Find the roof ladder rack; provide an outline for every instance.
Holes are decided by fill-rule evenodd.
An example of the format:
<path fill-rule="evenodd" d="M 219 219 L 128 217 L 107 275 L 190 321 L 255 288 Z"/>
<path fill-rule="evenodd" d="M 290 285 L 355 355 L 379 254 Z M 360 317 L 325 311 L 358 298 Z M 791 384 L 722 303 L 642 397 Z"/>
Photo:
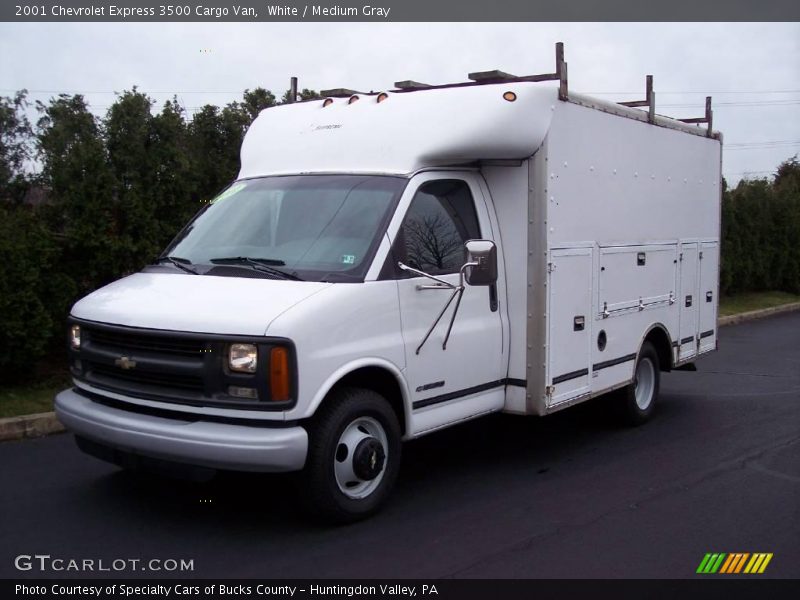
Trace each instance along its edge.
<path fill-rule="evenodd" d="M 295 103 L 298 99 L 298 77 L 290 77 L 290 87 L 288 96 L 287 103 Z"/>
<path fill-rule="evenodd" d="M 473 81 L 485 83 L 507 81 L 513 81 L 519 79 L 518 77 L 498 70 L 493 70 L 489 71 L 468 73 L 468 79 Z"/>
<path fill-rule="evenodd" d="M 648 107 L 648 123 L 655 123 L 655 94 L 653 88 L 653 75 L 646 75 L 646 99 L 642 101 L 633 101 L 619 102 L 618 104 L 628 107 Z"/>
<path fill-rule="evenodd" d="M 324 97 L 349 97 L 361 93 L 357 91 L 345 88 L 333 88 L 335 89 L 323 90 L 320 91 L 320 95 Z"/>
<path fill-rule="evenodd" d="M 394 83 L 395 88 L 400 89 L 419 89 L 432 87 L 428 84 L 422 83 L 411 80 L 402 80 Z"/>
<path fill-rule="evenodd" d="M 567 64 L 564 60 L 564 46 L 562 41 L 556 44 L 556 72 L 526 76 L 516 76 L 497 70 L 468 73 L 468 79 L 480 84 L 488 83 L 517 82 L 538 82 L 542 81 L 555 80 L 559 81 L 559 100 L 567 100 L 568 96 Z"/>
<path fill-rule="evenodd" d="M 567 62 L 564 59 L 564 47 L 563 42 L 556 42 L 556 68 L 555 79 L 559 80 L 559 99 L 565 102 L 568 98 Z"/>
<path fill-rule="evenodd" d="M 711 106 L 712 100 L 712 96 L 707 96 L 705 102 L 705 117 L 696 118 L 678 119 L 680 121 L 690 124 L 698 124 L 707 123 L 707 137 L 713 137 L 713 132 L 712 128 L 713 122 L 713 112 Z"/>
<path fill-rule="evenodd" d="M 473 72 L 468 74 L 468 81 L 442 84 L 428 84 L 409 79 L 395 82 L 393 92 L 399 93 L 467 87 L 495 84 L 530 82 L 559 81 L 558 98 L 562 101 L 569 101 L 568 76 L 568 65 L 564 58 L 564 42 L 556 42 L 555 47 L 555 72 L 522 76 L 518 76 L 499 70 Z M 646 75 L 645 100 L 619 101 L 617 105 L 634 108 L 647 108 L 647 121 L 652 124 L 656 124 L 655 97 L 652 75 Z M 713 112 L 711 106 L 711 97 L 707 96 L 705 102 L 705 117 L 677 119 L 670 117 L 662 117 L 689 124 L 707 124 L 705 135 L 711 138 L 720 137 L 713 130 Z M 360 92 L 345 88 L 336 88 L 319 92 L 324 97 L 349 97 L 359 94 L 374 94 L 374 92 Z M 296 93 L 297 79 L 292 77 L 292 91 Z"/>
<path fill-rule="evenodd" d="M 534 82 L 548 81 L 552 80 L 559 81 L 559 100 L 568 100 L 567 64 L 564 60 L 564 43 L 559 41 L 556 45 L 556 69 L 554 73 L 549 73 L 525 76 L 517 76 L 498 70 L 494 70 L 469 73 L 468 82 L 437 85 L 430 85 L 411 80 L 405 80 L 394 83 L 396 92 L 411 92 L 419 90 L 448 88 L 501 83 Z"/>

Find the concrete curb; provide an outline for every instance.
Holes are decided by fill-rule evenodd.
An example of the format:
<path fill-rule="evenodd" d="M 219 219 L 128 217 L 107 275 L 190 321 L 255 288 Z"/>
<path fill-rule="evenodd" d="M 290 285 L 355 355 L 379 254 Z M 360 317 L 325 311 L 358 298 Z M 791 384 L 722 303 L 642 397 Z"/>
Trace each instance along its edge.
<path fill-rule="evenodd" d="M 800 310 L 800 302 L 796 302 L 772 307 L 764 309 L 755 310 L 719 318 L 718 321 L 718 327 L 725 326 L 762 318 L 774 315 L 793 311 Z"/>
<path fill-rule="evenodd" d="M 65 431 L 64 427 L 57 419 L 54 412 L 48 412 L 0 419 L 0 442 L 6 441 L 40 437 Z M 777 314 L 800 310 L 800 302 L 798 302 L 718 318 L 718 327 L 754 320 Z"/>
<path fill-rule="evenodd" d="M 40 437 L 64 431 L 65 429 L 61 423 L 57 419 L 54 412 L 45 412 L 36 414 L 0 419 L 0 441 L 6 441 Z"/>

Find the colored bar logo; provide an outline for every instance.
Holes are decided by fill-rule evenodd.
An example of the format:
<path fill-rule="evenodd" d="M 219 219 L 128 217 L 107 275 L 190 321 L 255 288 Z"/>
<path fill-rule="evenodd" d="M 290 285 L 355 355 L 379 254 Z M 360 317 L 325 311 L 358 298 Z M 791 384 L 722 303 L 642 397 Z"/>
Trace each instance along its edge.
<path fill-rule="evenodd" d="M 699 574 L 762 574 L 773 557 L 773 553 L 706 553 L 696 571 Z"/>

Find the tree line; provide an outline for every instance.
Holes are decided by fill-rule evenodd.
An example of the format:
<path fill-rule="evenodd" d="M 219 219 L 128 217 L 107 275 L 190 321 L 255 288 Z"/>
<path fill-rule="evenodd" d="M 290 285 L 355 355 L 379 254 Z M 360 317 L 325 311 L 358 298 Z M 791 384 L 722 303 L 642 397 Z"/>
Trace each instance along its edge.
<path fill-rule="evenodd" d="M 723 188 L 721 246 L 720 294 L 729 295 L 743 292 L 776 290 L 799 294 L 800 290 L 800 164 L 795 156 L 781 164 L 773 177 L 740 181 L 734 189 Z"/>
<path fill-rule="evenodd" d="M 44 356 L 60 355 L 65 343 L 65 321 L 72 304 L 83 295 L 151 262 L 194 213 L 237 175 L 239 167 L 239 150 L 244 133 L 261 110 L 289 100 L 289 91 L 279 99 L 267 89 L 245 90 L 241 99 L 221 107 L 206 104 L 190 118 L 176 99 L 168 100 L 157 112 L 150 97 L 135 88 L 121 93 L 103 117 L 94 116 L 82 95 L 60 95 L 30 107 L 25 90 L 0 100 L 0 336 L 0 375 L 3 381 L 30 376 Z M 724 193 L 723 208 L 721 293 L 769 289 L 800 292 L 800 166 L 795 158 L 782 163 L 773 179 L 746 180 Z M 316 91 L 302 90 L 301 99 L 319 98 Z M 29 121 L 30 109 L 35 108 L 36 122 Z M 32 161 L 38 168 L 31 172 Z"/>
<path fill-rule="evenodd" d="M 0 335 L 0 377 L 4 379 L 31 374 L 39 359 L 62 348 L 68 310 L 78 298 L 152 261 L 199 208 L 236 177 L 239 167 L 239 150 L 245 131 L 262 109 L 289 101 L 288 91 L 279 99 L 267 89 L 245 90 L 241 99 L 221 107 L 205 104 L 190 119 L 176 98 L 166 102 L 156 113 L 153 99 L 135 88 L 119 94 L 102 119 L 95 116 L 82 95 L 60 95 L 45 103 L 29 104 L 25 90 L 10 98 L 0 98 Z M 299 95 L 303 100 L 319 97 L 313 90 L 304 89 Z M 30 164 L 39 167 L 32 174 Z M 31 123 L 29 113 L 38 117 Z"/>

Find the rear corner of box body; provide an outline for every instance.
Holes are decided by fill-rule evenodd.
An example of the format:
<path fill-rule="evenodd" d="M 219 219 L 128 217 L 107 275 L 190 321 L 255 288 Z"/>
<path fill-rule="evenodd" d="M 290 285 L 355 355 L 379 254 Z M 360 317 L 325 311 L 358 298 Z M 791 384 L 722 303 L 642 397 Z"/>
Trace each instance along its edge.
<path fill-rule="evenodd" d="M 547 272 L 547 201 L 548 138 L 529 161 L 529 174 L 527 218 L 527 309 L 525 317 L 527 358 L 526 363 L 526 414 L 543 415 L 547 412 L 546 398 L 547 316 L 546 298 Z"/>

